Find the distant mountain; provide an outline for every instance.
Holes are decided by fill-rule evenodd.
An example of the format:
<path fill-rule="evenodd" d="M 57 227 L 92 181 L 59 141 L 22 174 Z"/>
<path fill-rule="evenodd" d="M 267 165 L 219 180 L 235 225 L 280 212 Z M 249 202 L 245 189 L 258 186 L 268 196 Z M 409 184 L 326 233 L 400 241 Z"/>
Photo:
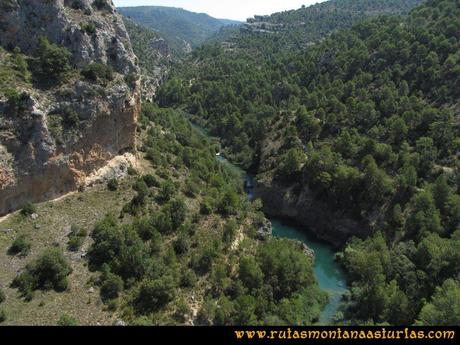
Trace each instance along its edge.
<path fill-rule="evenodd" d="M 133 50 L 138 60 L 138 64 L 140 68 L 142 77 L 142 98 L 145 100 L 152 100 L 158 87 L 173 61 L 174 57 L 168 44 L 164 38 L 157 32 L 144 26 L 137 24 L 130 19 L 124 17 L 124 23 L 132 44 Z"/>
<path fill-rule="evenodd" d="M 229 25 L 239 24 L 239 22 L 225 19 L 217 19 L 203 13 L 195 13 L 179 8 L 152 6 L 142 6 L 140 7 L 122 7 L 118 8 L 121 14 L 137 23 L 159 32 L 161 36 L 165 38 L 173 53 L 180 55 L 190 52 L 192 48 L 202 43 L 224 26 Z"/>
<path fill-rule="evenodd" d="M 307 7 L 303 6 L 299 9 L 275 13 L 271 15 L 261 16 L 254 16 L 254 18 L 250 18 L 244 26 L 243 30 L 260 33 L 287 32 L 292 37 L 295 35 L 299 36 L 299 41 L 310 42 L 322 38 L 334 30 L 348 28 L 368 17 L 383 15 L 407 15 L 411 9 L 420 4 L 423 0 L 349 0 L 345 1 L 341 0 L 330 0 Z"/>

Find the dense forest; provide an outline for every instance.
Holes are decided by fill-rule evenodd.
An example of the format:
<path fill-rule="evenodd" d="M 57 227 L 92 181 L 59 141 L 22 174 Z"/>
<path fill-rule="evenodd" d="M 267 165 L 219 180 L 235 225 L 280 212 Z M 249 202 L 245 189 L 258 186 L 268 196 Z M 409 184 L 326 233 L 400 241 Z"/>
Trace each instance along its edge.
<path fill-rule="evenodd" d="M 312 269 L 312 261 L 295 242 L 270 238 L 260 239 L 257 231 L 265 222 L 258 203 L 250 203 L 242 190 L 241 177 L 216 159 L 216 144 L 207 139 L 180 114 L 170 109 L 160 109 L 150 104 L 144 104 L 141 121 L 143 142 L 141 150 L 155 172 L 138 177 L 132 187 L 136 194 L 125 206 L 121 214 L 108 216 L 97 224 L 91 236 L 94 242 L 88 253 L 90 269 L 101 272 L 99 283 L 102 298 L 109 307 L 116 307 L 120 302 L 125 321 L 139 325 L 184 323 L 190 320 L 200 325 L 257 324 L 313 324 L 327 301 L 327 295 L 318 288 Z M 116 192 L 117 184 L 113 180 L 108 186 Z"/>
<path fill-rule="evenodd" d="M 286 40 L 289 30 L 278 33 L 243 32 L 224 42 L 205 45 L 195 50 L 189 60 L 174 72 L 159 92 L 158 101 L 161 106 L 180 108 L 191 114 L 192 119 L 206 126 L 220 138 L 232 160 L 278 185 L 309 186 L 315 199 L 327 203 L 329 210 L 342 210 L 355 219 L 366 222 L 373 235 L 362 239 L 354 238 L 344 245 L 339 258 L 349 273 L 351 289 L 344 304 L 342 319 L 349 323 L 392 324 L 459 324 L 460 264 L 460 169 L 458 158 L 460 146 L 458 112 L 460 69 L 460 2 L 453 0 L 425 1 L 406 17 L 386 16 L 365 20 L 348 29 L 333 32 L 318 43 L 296 44 L 298 32 L 293 30 L 293 38 Z M 297 21 L 296 12 L 288 12 L 272 17 L 279 21 Z M 287 41 L 291 49 L 281 50 Z M 371 1 L 372 6 L 382 2 Z"/>

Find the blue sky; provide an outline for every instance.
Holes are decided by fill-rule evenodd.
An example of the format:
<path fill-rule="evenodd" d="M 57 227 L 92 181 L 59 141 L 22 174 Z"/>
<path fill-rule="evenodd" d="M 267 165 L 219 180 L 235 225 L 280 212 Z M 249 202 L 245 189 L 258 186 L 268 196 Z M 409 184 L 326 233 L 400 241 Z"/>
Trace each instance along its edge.
<path fill-rule="evenodd" d="M 205 13 L 217 18 L 234 19 L 243 21 L 255 14 L 269 14 L 281 11 L 300 8 L 303 4 L 307 6 L 324 0 L 234 0 L 112 0 L 116 6 L 144 6 L 148 5 L 155 6 L 163 6 L 180 7 L 194 12 Z"/>

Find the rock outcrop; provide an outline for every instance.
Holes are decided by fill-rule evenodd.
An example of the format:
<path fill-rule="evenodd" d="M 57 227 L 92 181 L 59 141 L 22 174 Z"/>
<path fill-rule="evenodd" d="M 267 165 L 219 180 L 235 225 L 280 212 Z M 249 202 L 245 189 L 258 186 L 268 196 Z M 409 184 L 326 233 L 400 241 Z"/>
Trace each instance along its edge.
<path fill-rule="evenodd" d="M 60 196 L 83 186 L 87 177 L 118 155 L 135 150 L 135 136 L 140 108 L 140 86 L 138 66 L 123 21 L 110 0 L 74 0 L 5 0 L 0 3 L 0 46 L 8 50 L 19 47 L 24 54 L 34 57 L 40 37 L 46 37 L 50 42 L 66 48 L 71 54 L 71 63 L 75 72 L 61 85 L 45 88 L 30 84 L 11 85 L 21 96 L 21 116 L 8 114 L 8 100 L 0 94 L 0 215 L 16 210 L 28 202 L 39 202 Z M 103 85 L 87 80 L 80 75 L 79 70 L 92 63 L 110 66 L 113 71 L 113 77 Z M 62 128 L 62 117 L 67 112 L 78 115 L 78 126 L 71 129 Z"/>
<path fill-rule="evenodd" d="M 306 185 L 300 190 L 294 186 L 288 187 L 281 186 L 273 182 L 266 182 L 260 181 L 256 181 L 254 190 L 255 198 L 260 198 L 263 202 L 264 212 L 270 216 L 290 219 L 302 225 L 309 227 L 318 237 L 330 243 L 339 249 L 351 236 L 368 236 L 371 230 L 367 221 L 358 221 L 349 215 L 339 212 L 333 212 L 323 203 L 318 200 Z"/>

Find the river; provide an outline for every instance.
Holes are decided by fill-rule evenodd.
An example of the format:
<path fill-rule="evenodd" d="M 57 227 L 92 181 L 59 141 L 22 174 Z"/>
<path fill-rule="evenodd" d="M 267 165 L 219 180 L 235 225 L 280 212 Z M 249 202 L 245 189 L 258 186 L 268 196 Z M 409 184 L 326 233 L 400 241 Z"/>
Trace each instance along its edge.
<path fill-rule="evenodd" d="M 342 296 L 347 291 L 346 278 L 345 273 L 335 259 L 335 252 L 332 246 L 325 242 L 317 239 L 313 233 L 305 226 L 296 225 L 295 223 L 280 219 L 267 216 L 271 220 L 273 231 L 273 236 L 298 240 L 304 243 L 315 252 L 315 256 L 314 271 L 318 282 L 321 289 L 329 294 L 329 301 L 325 308 L 321 313 L 319 323 L 321 325 L 326 325 L 330 324 L 339 308 Z M 233 170 L 239 172 L 244 180 L 249 199 L 253 199 L 253 193 L 252 189 L 253 183 L 253 178 L 244 171 L 229 161 L 220 153 L 217 157 L 219 161 L 227 165 Z M 202 128 L 194 124 L 193 126 L 203 134 L 209 137 L 209 134 Z"/>

